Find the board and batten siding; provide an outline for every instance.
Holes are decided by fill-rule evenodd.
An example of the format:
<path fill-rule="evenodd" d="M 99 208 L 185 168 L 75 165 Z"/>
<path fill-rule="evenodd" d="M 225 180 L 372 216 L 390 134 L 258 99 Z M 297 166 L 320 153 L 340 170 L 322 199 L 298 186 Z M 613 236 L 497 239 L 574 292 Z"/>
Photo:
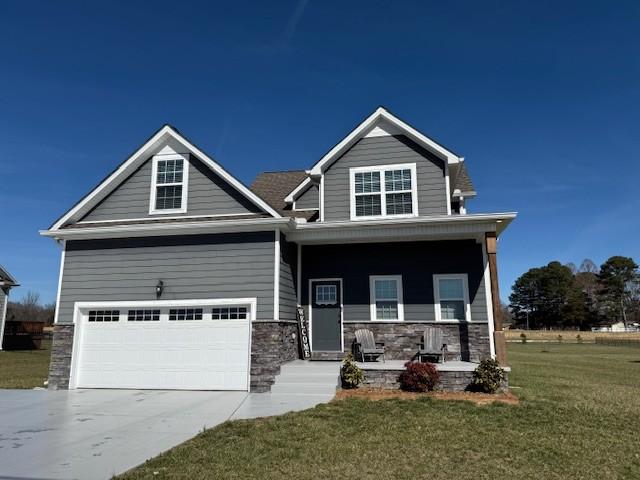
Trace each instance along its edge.
<path fill-rule="evenodd" d="M 281 253 L 280 264 L 279 304 L 280 320 L 296 320 L 297 296 L 297 289 L 296 285 L 297 275 L 297 248 L 296 244 L 286 241 L 285 235 L 281 235 L 280 246 Z"/>
<path fill-rule="evenodd" d="M 371 321 L 369 275 L 402 275 L 404 315 L 404 321 L 435 322 L 433 274 L 468 274 L 471 320 L 475 322 L 488 322 L 488 315 L 484 281 L 484 263 L 481 245 L 472 240 L 454 241 L 408 242 L 331 245 L 305 245 L 302 250 L 302 271 L 303 275 L 302 304 L 309 305 L 308 279 L 321 278 L 343 278 L 344 322 Z"/>
<path fill-rule="evenodd" d="M 74 302 L 145 301 L 156 300 L 155 288 L 159 280 L 163 281 L 165 287 L 160 300 L 178 300 L 257 297 L 257 320 L 273 320 L 274 268 L 274 231 L 233 234 L 222 234 L 73 241 L 67 241 L 64 270 L 61 287 L 59 323 L 73 323 Z"/>
<path fill-rule="evenodd" d="M 416 163 L 418 207 L 419 216 L 447 214 L 446 180 L 444 162 L 403 135 L 364 138 L 360 140 L 328 168 L 324 175 L 324 221 L 331 221 L 350 220 L 350 168 L 411 163 Z"/>
<path fill-rule="evenodd" d="M 187 211 L 182 214 L 171 214 L 171 216 L 218 215 L 260 213 L 260 209 L 245 198 L 224 180 L 212 171 L 196 157 L 187 154 L 189 172 L 188 183 Z M 129 177 L 86 215 L 81 220 L 86 221 L 123 220 L 137 218 L 161 218 L 162 214 L 149 215 L 153 160 L 149 158 Z"/>
<path fill-rule="evenodd" d="M 295 210 L 314 209 L 319 209 L 319 190 L 317 185 L 311 185 L 301 196 L 296 199 L 295 206 Z"/>

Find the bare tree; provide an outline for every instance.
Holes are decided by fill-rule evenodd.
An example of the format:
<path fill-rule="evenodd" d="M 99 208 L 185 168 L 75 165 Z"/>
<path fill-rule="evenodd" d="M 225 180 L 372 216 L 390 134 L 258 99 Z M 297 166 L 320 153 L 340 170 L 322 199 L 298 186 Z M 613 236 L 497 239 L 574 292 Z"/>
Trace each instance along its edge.
<path fill-rule="evenodd" d="M 600 270 L 600 269 L 592 260 L 587 258 L 581 263 L 579 270 L 580 273 L 588 273 L 599 274 Z"/>

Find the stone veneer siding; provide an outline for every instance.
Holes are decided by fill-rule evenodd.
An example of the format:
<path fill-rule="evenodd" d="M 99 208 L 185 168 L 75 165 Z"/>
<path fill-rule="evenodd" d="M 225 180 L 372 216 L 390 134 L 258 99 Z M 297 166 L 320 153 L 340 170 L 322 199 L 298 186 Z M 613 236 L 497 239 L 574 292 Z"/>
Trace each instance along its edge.
<path fill-rule="evenodd" d="M 252 326 L 252 344 L 250 374 L 250 391 L 255 392 L 268 392 L 280 370 L 280 364 L 299 358 L 299 350 L 297 338 L 298 332 L 297 323 L 292 321 L 253 321 Z M 58 324 L 54 329 L 49 376 L 48 389 L 69 389 L 69 382 L 73 345 L 74 325 Z"/>
<path fill-rule="evenodd" d="M 363 387 L 389 389 L 400 389 L 399 376 L 402 370 L 364 370 L 365 379 L 361 385 Z M 440 383 L 437 390 L 458 392 L 465 391 L 471 382 L 473 377 L 473 372 L 457 371 L 445 371 L 440 373 Z M 505 372 L 506 379 L 501 388 L 504 392 L 508 387 L 508 373 Z"/>
<path fill-rule="evenodd" d="M 433 323 L 415 322 L 389 322 L 385 323 L 371 322 L 344 322 L 344 347 L 345 353 L 352 351 L 355 339 L 355 331 L 359 329 L 370 329 L 374 334 L 375 340 L 385 344 L 385 359 L 410 360 L 416 357 L 418 350 L 418 345 L 422 340 L 424 330 L 426 326 L 434 326 Z M 448 352 L 445 360 L 458 360 L 474 362 L 478 362 L 490 356 L 489 332 L 487 323 L 473 323 L 461 322 L 435 325 L 443 331 L 444 341 L 447 345 Z"/>
<path fill-rule="evenodd" d="M 276 376 L 280 373 L 280 366 L 285 363 L 299 358 L 298 329 L 297 321 L 253 321 L 252 326 L 252 338 L 250 376 L 250 392 L 269 392 Z"/>
<path fill-rule="evenodd" d="M 51 349 L 49 373 L 48 388 L 53 390 L 64 389 L 68 389 L 72 356 L 74 332 L 74 324 L 59 324 L 54 326 L 52 346 Z"/>

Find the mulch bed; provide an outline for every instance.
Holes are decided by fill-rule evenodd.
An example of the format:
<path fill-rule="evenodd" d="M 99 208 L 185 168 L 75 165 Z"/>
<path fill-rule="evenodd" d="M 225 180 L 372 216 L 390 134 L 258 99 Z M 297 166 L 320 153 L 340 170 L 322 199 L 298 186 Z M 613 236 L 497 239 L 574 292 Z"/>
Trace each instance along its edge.
<path fill-rule="evenodd" d="M 369 388 L 359 388 L 350 390 L 339 390 L 335 396 L 335 400 L 343 400 L 349 398 L 356 398 L 370 400 L 374 401 L 392 399 L 413 400 L 421 398 L 428 397 L 440 400 L 469 401 L 477 405 L 485 405 L 497 402 L 512 405 L 516 405 L 520 403 L 518 397 L 509 392 L 504 393 L 490 394 L 471 392 L 429 392 L 423 393 L 407 392 L 399 390 L 392 390 Z"/>

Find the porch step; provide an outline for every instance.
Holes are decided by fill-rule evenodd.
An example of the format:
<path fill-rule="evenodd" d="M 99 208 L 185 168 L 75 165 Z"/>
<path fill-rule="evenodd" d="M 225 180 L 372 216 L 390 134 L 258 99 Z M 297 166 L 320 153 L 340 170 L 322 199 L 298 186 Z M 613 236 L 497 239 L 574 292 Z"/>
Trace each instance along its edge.
<path fill-rule="evenodd" d="M 339 383 L 339 376 L 340 364 L 337 362 L 320 362 L 302 361 L 300 360 L 287 363 L 281 366 L 280 374 L 276 376 L 275 382 L 271 387 L 271 392 L 275 394 L 323 394 L 334 395 Z"/>
<path fill-rule="evenodd" d="M 271 388 L 271 393 L 278 394 L 322 394 L 335 393 L 337 386 L 337 381 L 335 381 L 331 384 L 301 383 L 287 383 L 279 382 L 276 378 L 276 383 Z"/>
<path fill-rule="evenodd" d="M 312 351 L 311 354 L 311 359 L 318 361 L 341 361 L 347 353 L 342 352 L 330 351 Z"/>

